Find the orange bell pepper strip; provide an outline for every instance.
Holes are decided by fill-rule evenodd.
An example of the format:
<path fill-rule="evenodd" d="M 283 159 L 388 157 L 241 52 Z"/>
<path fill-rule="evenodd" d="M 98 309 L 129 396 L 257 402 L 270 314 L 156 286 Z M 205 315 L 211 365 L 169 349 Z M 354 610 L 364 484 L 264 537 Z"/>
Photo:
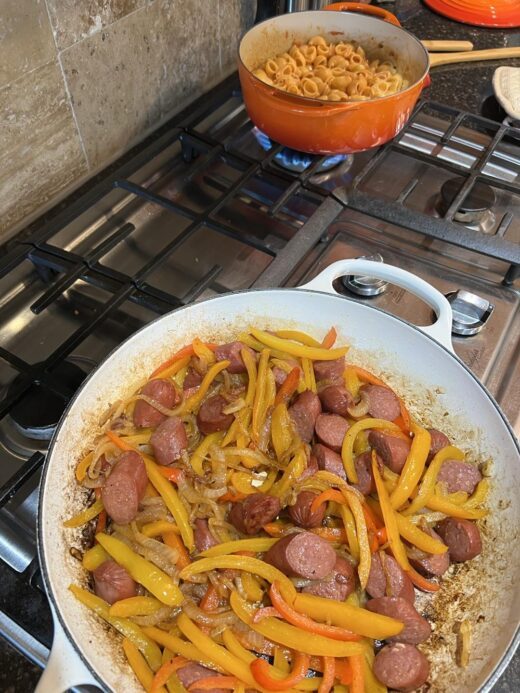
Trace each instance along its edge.
<path fill-rule="evenodd" d="M 250 669 L 256 682 L 262 687 L 270 691 L 283 691 L 290 688 L 304 679 L 308 669 L 310 661 L 310 655 L 299 652 L 295 654 L 293 667 L 288 676 L 282 679 L 273 679 L 270 675 L 270 665 L 263 659 L 257 659 L 250 664 Z"/>
<path fill-rule="evenodd" d="M 327 349 L 331 348 L 334 344 L 337 338 L 337 332 L 334 326 L 332 326 L 323 339 L 321 345 L 322 347 Z"/>
<path fill-rule="evenodd" d="M 274 537 L 278 537 L 282 536 L 284 532 L 288 527 L 289 525 L 284 524 L 279 522 L 272 522 L 265 524 L 262 528 L 268 535 Z"/>
<path fill-rule="evenodd" d="M 171 468 L 163 466 L 158 466 L 159 471 L 165 478 L 174 483 L 177 484 L 184 479 L 184 475 L 185 475 L 183 470 L 178 468 Z"/>
<path fill-rule="evenodd" d="M 341 684 L 349 686 L 351 685 L 353 676 L 352 672 L 352 668 L 350 663 L 347 659 L 343 659 L 335 658 L 335 673 Z"/>
<path fill-rule="evenodd" d="M 191 563 L 190 557 L 182 540 L 180 536 L 173 532 L 169 532 L 162 535 L 164 543 L 178 551 L 179 557 L 176 564 L 179 569 L 183 569 L 184 568 Z"/>
<path fill-rule="evenodd" d="M 319 527 L 311 530 L 312 533 L 316 534 L 322 538 L 333 543 L 340 543 L 347 544 L 347 535 L 344 529 L 332 527 Z"/>
<path fill-rule="evenodd" d="M 370 384 L 381 386 L 390 389 L 383 381 L 369 371 L 359 366 L 348 363 L 347 366 L 350 369 L 357 375 L 359 379 Z"/>
<path fill-rule="evenodd" d="M 288 402 L 290 398 L 296 390 L 298 386 L 300 377 L 300 367 L 294 367 L 289 373 L 277 392 L 274 403 L 274 407 L 279 404 Z"/>
<path fill-rule="evenodd" d="M 219 606 L 220 600 L 219 594 L 213 584 L 209 583 L 209 584 L 203 597 L 201 600 L 199 605 L 202 610 L 208 612 L 214 611 Z"/>
<path fill-rule="evenodd" d="M 230 502 L 234 503 L 239 502 L 246 498 L 247 496 L 246 494 L 239 492 L 232 493 L 228 491 L 217 499 L 219 503 Z"/>
<path fill-rule="evenodd" d="M 366 522 L 370 545 L 371 554 L 379 549 L 379 541 L 377 537 L 377 522 L 375 517 L 370 508 L 364 503 L 361 505 Z"/>
<path fill-rule="evenodd" d="M 109 430 L 105 432 L 107 436 L 116 447 L 124 451 L 136 450 L 133 447 L 124 441 L 116 434 L 113 431 Z"/>
<path fill-rule="evenodd" d="M 376 534 L 380 547 L 388 542 L 388 535 L 386 527 L 385 528 L 384 526 L 377 530 Z"/>
<path fill-rule="evenodd" d="M 254 614 L 252 620 L 253 623 L 257 623 L 264 619 L 268 617 L 279 618 L 281 617 L 280 613 L 277 611 L 275 607 L 262 607 L 257 609 Z"/>
<path fill-rule="evenodd" d="M 400 407 L 400 416 L 398 417 L 394 421 L 404 433 L 408 435 L 410 433 L 411 425 L 411 418 L 409 413 L 402 399 L 403 398 L 398 398 Z"/>
<path fill-rule="evenodd" d="M 155 377 L 175 363 L 178 360 L 187 356 L 193 356 L 195 352 L 194 350 L 193 343 L 184 347 L 178 351 L 171 357 L 158 366 L 152 373 L 150 376 L 150 380 Z M 217 348 L 218 345 L 209 343 L 206 343 L 203 345 L 213 351 Z"/>
<path fill-rule="evenodd" d="M 188 688 L 188 691 L 199 690 L 206 690 L 211 691 L 217 689 L 234 689 L 241 683 L 239 679 L 233 676 L 219 676 L 215 675 L 206 677 L 193 682 Z"/>
<path fill-rule="evenodd" d="M 349 693 L 364 693 L 365 689 L 364 681 L 363 664 L 363 655 L 354 655 L 349 658 L 352 671 L 352 682 L 349 688 Z"/>
<path fill-rule="evenodd" d="M 277 612 L 289 623 L 303 630 L 328 637 L 335 640 L 346 641 L 359 641 L 360 636 L 346 629 L 317 622 L 305 615 L 293 609 L 281 596 L 276 580 L 270 587 L 269 594 L 272 603 Z"/>
<path fill-rule="evenodd" d="M 312 502 L 311 507 L 311 513 L 315 513 L 324 502 L 333 501 L 340 504 L 346 504 L 346 500 L 341 492 L 334 489 L 327 489 L 319 494 Z"/>
<path fill-rule="evenodd" d="M 415 571 L 411 565 L 410 567 L 406 572 L 408 576 L 411 580 L 414 585 L 419 589 L 426 592 L 436 592 L 440 590 L 440 585 L 434 582 L 427 579 L 416 571 Z"/>
<path fill-rule="evenodd" d="M 318 693 L 329 693 L 333 687 L 336 674 L 336 668 L 335 661 L 336 661 L 334 657 L 327 657 L 323 656 L 323 674 L 321 682 L 318 689 Z"/>
<path fill-rule="evenodd" d="M 166 662 L 159 668 L 155 674 L 150 688 L 148 693 L 154 693 L 167 683 L 171 675 L 190 662 L 185 657 L 177 656 Z"/>

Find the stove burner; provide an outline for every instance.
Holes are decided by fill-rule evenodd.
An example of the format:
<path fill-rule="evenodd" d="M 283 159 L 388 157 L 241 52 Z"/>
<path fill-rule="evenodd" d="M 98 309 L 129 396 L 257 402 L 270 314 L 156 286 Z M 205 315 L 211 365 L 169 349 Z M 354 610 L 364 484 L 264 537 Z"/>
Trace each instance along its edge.
<path fill-rule="evenodd" d="M 284 147 L 280 152 L 276 154 L 274 160 L 280 167 L 292 172 L 301 173 L 308 169 L 318 156 Z M 335 168 L 340 164 L 348 159 L 347 155 L 338 154 L 326 157 L 318 167 L 316 171 L 317 174 L 327 172 Z M 253 132 L 257 141 L 263 150 L 267 152 L 271 150 L 273 146 L 273 142 L 270 137 L 254 126 Z"/>
<path fill-rule="evenodd" d="M 454 216 L 453 220 L 473 230 L 488 234 L 492 233 L 496 219 L 492 209 L 496 202 L 496 195 L 492 187 L 484 183 L 477 181 L 461 204 Z M 458 194 L 466 180 L 463 176 L 447 180 L 442 186 L 437 209 L 443 217 Z"/>
<path fill-rule="evenodd" d="M 372 297 L 380 295 L 386 291 L 388 284 L 386 281 L 372 277 L 366 276 L 362 276 L 346 275 L 342 280 L 345 287 L 350 291 L 358 295 L 366 297 Z M 384 259 L 380 253 L 368 256 L 362 256 L 356 259 L 363 259 L 383 263 Z"/>
<path fill-rule="evenodd" d="M 464 336 L 470 336 L 479 333 L 485 325 L 494 310 L 494 306 L 485 299 L 464 290 L 456 290 L 445 295 L 452 307 L 453 319 L 452 332 L 457 335 Z"/>
<path fill-rule="evenodd" d="M 24 436 L 33 440 L 44 441 L 50 440 L 55 430 L 57 424 L 70 399 L 86 377 L 85 371 L 75 364 L 65 360 L 53 370 L 53 374 L 64 384 L 66 389 L 70 392 L 70 396 L 65 399 L 60 397 L 39 384 L 33 384 L 22 397 L 11 409 L 9 414 L 15 429 Z M 15 390 L 24 376 L 18 375 L 9 387 L 8 393 Z"/>

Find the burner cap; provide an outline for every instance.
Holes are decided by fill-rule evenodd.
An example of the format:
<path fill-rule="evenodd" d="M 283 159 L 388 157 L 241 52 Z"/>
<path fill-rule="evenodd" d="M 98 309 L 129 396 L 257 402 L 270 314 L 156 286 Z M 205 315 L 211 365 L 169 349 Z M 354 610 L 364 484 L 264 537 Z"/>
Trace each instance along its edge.
<path fill-rule="evenodd" d="M 31 385 L 21 398 L 11 409 L 9 413 L 16 428 L 23 434 L 29 438 L 37 440 L 50 440 L 59 420 L 71 398 L 86 377 L 86 373 L 77 365 L 65 360 L 52 371 L 53 375 L 60 380 L 64 387 L 70 394 L 66 397 L 61 397 L 49 390 L 44 385 L 36 384 Z M 8 393 L 12 393 L 18 387 L 24 376 L 20 373 L 9 387 Z"/>
<path fill-rule="evenodd" d="M 445 294 L 451 305 L 453 313 L 453 317 L 452 332 L 457 335 L 464 336 L 469 336 L 474 335 L 481 331 L 492 314 L 494 307 L 490 302 L 479 296 L 464 290 L 457 290 Z"/>
<path fill-rule="evenodd" d="M 488 210 L 496 204 L 496 196 L 494 191 L 489 185 L 477 181 L 469 192 L 457 211 L 457 213 L 467 214 L 482 213 Z M 442 186 L 441 193 L 443 207 L 447 210 L 460 191 L 466 180 L 464 177 L 458 177 L 447 180 Z"/>
<path fill-rule="evenodd" d="M 352 292 L 358 295 L 366 297 L 372 297 L 380 295 L 386 291 L 389 282 L 374 277 L 364 276 L 346 275 L 342 280 L 345 287 Z M 360 259 L 383 263 L 384 259 L 380 253 L 376 253 L 368 256 L 362 256 L 356 259 Z"/>

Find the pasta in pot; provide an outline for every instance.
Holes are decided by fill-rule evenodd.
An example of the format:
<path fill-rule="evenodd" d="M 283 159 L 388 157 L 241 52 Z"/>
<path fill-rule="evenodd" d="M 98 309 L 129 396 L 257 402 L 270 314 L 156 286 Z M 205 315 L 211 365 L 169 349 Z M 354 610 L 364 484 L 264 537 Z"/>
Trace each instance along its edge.
<path fill-rule="evenodd" d="M 357 101 L 383 97 L 403 90 L 408 87 L 408 82 L 392 62 L 377 59 L 371 60 L 367 57 L 363 48 L 353 42 L 328 43 L 323 36 L 314 36 L 305 44 L 293 44 L 289 51 L 269 59 L 261 66 L 253 71 L 253 75 L 269 85 L 274 86 L 291 94 L 328 101 Z"/>

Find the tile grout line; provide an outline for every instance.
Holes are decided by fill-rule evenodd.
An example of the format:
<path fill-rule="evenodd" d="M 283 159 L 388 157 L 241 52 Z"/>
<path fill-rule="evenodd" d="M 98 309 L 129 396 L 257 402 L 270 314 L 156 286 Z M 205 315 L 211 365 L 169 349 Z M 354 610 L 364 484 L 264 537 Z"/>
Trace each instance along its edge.
<path fill-rule="evenodd" d="M 74 121 L 81 147 L 85 160 L 87 166 L 87 170 L 91 171 L 91 167 L 79 125 L 73 105 L 72 97 L 66 77 L 61 58 L 61 54 L 57 44 L 53 25 L 50 14 L 47 0 L 44 0 L 45 5 L 53 39 L 56 49 L 57 61 L 61 72 L 65 90 L 72 116 Z"/>

